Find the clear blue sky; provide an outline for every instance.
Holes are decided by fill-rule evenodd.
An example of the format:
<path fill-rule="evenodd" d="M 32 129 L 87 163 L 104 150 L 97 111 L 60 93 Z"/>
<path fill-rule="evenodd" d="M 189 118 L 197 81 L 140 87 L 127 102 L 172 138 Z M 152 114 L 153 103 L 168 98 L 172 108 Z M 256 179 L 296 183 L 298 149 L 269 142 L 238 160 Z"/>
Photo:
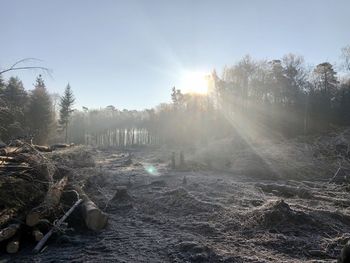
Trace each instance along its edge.
<path fill-rule="evenodd" d="M 100 1 L 78 0 L 21 0 L 0 0 L 0 66 L 4 67 L 19 59 L 29 57 L 41 58 L 43 62 L 39 64 L 53 69 L 53 77 L 44 76 L 50 92 L 62 92 L 69 81 L 77 98 L 77 106 L 99 107 L 114 105 L 118 108 L 140 109 L 148 108 L 169 100 L 171 87 L 179 83 L 179 76 L 182 70 L 200 70 L 208 71 L 216 67 L 220 72 L 224 65 L 231 65 L 241 57 L 248 53 L 257 58 L 279 58 L 289 52 L 304 55 L 307 62 L 315 64 L 325 61 L 335 62 L 339 59 L 340 48 L 350 43 L 350 0 L 344 0 L 240 0 L 201 0 L 195 1 L 187 0 L 129 1 L 107 0 Z M 31 89 L 38 72 L 17 72 L 27 89 Z"/>

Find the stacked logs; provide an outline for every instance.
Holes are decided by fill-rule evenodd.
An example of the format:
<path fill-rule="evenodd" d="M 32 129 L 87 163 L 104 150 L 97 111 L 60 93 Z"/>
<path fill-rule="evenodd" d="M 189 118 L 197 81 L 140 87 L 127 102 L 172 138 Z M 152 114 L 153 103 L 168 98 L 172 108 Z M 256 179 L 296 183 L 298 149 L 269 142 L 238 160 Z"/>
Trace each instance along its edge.
<path fill-rule="evenodd" d="M 15 145 L 0 148 L 0 247 L 5 248 L 8 253 L 16 253 L 20 250 L 21 242 L 25 239 L 29 239 L 34 242 L 41 242 L 48 239 L 53 232 L 59 227 L 57 223 L 62 223 L 76 207 L 81 206 L 81 218 L 89 229 L 96 231 L 104 228 L 107 222 L 107 217 L 93 202 L 77 183 L 67 175 L 62 174 L 60 178 L 52 178 L 57 169 L 56 165 L 43 153 L 49 151 L 44 146 L 40 146 L 17 142 Z M 67 189 L 75 189 L 76 195 L 73 200 L 69 200 L 68 204 L 61 198 L 63 194 Z M 62 207 L 67 207 L 67 205 L 71 207 L 69 214 L 64 214 Z"/>

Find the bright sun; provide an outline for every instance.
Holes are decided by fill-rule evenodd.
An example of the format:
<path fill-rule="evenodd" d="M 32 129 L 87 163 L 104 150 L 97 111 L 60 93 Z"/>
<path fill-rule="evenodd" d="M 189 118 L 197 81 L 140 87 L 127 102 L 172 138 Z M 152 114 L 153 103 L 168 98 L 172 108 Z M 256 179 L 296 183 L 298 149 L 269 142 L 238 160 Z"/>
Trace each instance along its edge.
<path fill-rule="evenodd" d="M 207 94 L 208 92 L 208 83 L 205 72 L 195 71 L 187 71 L 182 74 L 181 80 L 180 87 L 179 87 L 183 93 Z"/>

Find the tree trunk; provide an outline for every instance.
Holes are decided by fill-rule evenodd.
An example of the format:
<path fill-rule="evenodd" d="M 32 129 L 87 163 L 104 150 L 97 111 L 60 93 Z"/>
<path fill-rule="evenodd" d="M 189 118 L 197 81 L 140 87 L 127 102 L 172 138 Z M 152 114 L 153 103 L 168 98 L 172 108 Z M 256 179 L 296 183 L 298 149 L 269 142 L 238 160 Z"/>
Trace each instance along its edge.
<path fill-rule="evenodd" d="M 67 144 L 68 138 L 68 122 L 66 122 L 65 127 L 65 141 Z"/>

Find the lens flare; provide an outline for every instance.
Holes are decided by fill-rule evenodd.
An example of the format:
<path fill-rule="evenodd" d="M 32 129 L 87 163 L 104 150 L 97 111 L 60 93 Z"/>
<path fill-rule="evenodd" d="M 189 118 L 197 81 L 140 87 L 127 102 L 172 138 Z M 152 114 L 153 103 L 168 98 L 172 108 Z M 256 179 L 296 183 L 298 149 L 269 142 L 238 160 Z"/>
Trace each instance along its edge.
<path fill-rule="evenodd" d="M 157 172 L 157 168 L 152 165 L 148 165 L 144 166 L 146 172 L 151 175 L 155 176 L 159 175 L 158 170 Z"/>

